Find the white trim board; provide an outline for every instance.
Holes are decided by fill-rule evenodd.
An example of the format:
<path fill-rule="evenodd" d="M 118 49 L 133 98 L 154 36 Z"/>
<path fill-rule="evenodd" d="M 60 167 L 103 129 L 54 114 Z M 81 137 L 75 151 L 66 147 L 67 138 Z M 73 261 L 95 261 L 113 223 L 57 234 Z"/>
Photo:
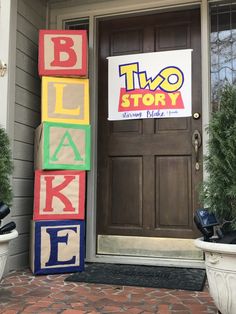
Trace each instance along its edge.
<path fill-rule="evenodd" d="M 17 10 L 17 0 L 0 0 L 0 60 L 4 61 L 7 65 L 7 69 L 6 74 L 2 77 L 0 77 L 1 104 L 0 125 L 7 129 L 8 134 L 12 139 L 13 133 L 13 120 L 12 115 L 14 115 L 15 93 L 15 69 L 16 47 L 16 32 Z"/>
<path fill-rule="evenodd" d="M 86 3 L 86 1 L 81 1 L 81 5 L 75 5 L 76 1 L 71 1 L 71 4 L 69 5 L 68 1 L 57 3 L 51 4 L 50 24 L 59 26 L 60 28 L 62 25 L 61 21 L 68 19 L 76 19 L 82 17 L 92 17 L 105 16 L 110 17 L 111 15 L 115 15 L 136 13 L 140 13 L 144 14 L 145 12 L 149 13 L 154 10 L 177 8 L 177 7 L 198 5 L 202 2 L 199 0 L 149 0 L 145 1 L 141 0 L 115 0 L 111 1 L 95 1 L 92 3 Z"/>
<path fill-rule="evenodd" d="M 92 259 L 86 259 L 87 262 L 107 263 L 124 264 L 140 265 L 153 266 L 179 267 L 194 268 L 205 269 L 205 261 L 201 260 L 189 260 L 191 259 L 186 260 L 182 259 L 183 260 L 173 259 L 160 259 L 154 258 L 132 257 L 121 256 L 105 255 L 97 255 Z"/>
<path fill-rule="evenodd" d="M 0 50 L 0 60 L 8 65 L 9 56 L 9 52 L 10 24 L 11 2 L 8 0 L 1 0 L 0 3 L 0 37 L 1 41 Z M 8 108 L 8 69 L 3 77 L 0 76 L 1 104 L 1 106 L 0 125 L 5 128 L 6 128 L 7 124 Z"/>

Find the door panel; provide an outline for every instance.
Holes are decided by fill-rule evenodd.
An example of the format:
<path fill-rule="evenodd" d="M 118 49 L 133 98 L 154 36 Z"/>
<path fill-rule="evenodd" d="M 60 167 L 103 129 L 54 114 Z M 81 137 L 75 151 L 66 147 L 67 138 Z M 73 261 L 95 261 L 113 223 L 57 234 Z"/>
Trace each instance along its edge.
<path fill-rule="evenodd" d="M 189 119 L 183 118 L 174 119 L 160 119 L 159 121 L 155 121 L 155 133 L 163 131 L 169 131 L 174 130 L 172 131 L 183 130 L 188 130 L 190 126 L 189 123 L 190 122 Z"/>
<path fill-rule="evenodd" d="M 111 55 L 120 55 L 128 53 L 126 52 L 130 53 L 130 49 L 127 49 L 127 42 L 129 42 L 129 46 L 132 47 L 132 53 L 138 53 L 142 51 L 142 32 L 139 28 L 135 30 L 125 30 L 113 33 L 112 37 L 111 38 L 111 47 L 110 45 L 111 51 Z"/>
<path fill-rule="evenodd" d="M 127 121 L 127 120 L 125 121 L 117 121 L 115 122 L 111 121 L 110 123 L 111 133 L 120 133 L 124 132 L 128 133 L 129 132 L 135 133 L 139 133 L 143 132 L 141 130 L 142 126 L 139 120 Z"/>
<path fill-rule="evenodd" d="M 166 157 L 159 157 L 156 161 L 157 165 L 156 170 L 156 177 L 159 183 L 156 191 L 156 195 L 159 195 L 158 201 L 156 207 L 158 211 L 156 222 L 156 228 L 160 227 L 164 228 L 164 227 L 168 228 L 172 226 L 175 227 L 187 227 L 191 218 L 189 215 L 190 200 L 191 182 L 189 182 L 189 172 L 191 165 L 191 161 L 190 157 L 186 156 L 170 156 Z"/>
<path fill-rule="evenodd" d="M 175 23 L 175 26 L 171 25 L 163 27 L 156 28 L 156 49 L 157 51 L 170 50 L 184 49 L 188 47 L 190 42 L 190 37 L 189 39 L 190 34 L 189 29 L 189 24 L 184 24 L 176 25 Z"/>
<path fill-rule="evenodd" d="M 110 162 L 111 188 L 111 193 L 110 191 L 111 198 L 111 202 L 110 206 L 111 210 L 110 225 L 114 228 L 119 228 L 125 226 L 142 227 L 142 158 L 138 157 L 113 157 Z M 128 210 L 133 207 L 132 211 Z M 120 195 L 124 196 L 121 199 Z"/>
<path fill-rule="evenodd" d="M 108 122 L 108 85 L 107 77 L 108 67 L 107 60 L 108 56 L 180 49 L 193 49 L 192 58 L 192 102 L 193 112 L 201 112 L 200 25 L 199 9 L 185 11 L 103 21 L 99 23 L 99 53 L 98 114 L 98 166 L 97 233 L 101 235 L 129 235 L 147 237 L 167 237 L 192 238 L 196 236 L 196 232 L 193 222 L 193 211 L 198 206 L 196 188 L 202 179 L 202 169 L 196 172 L 194 150 L 192 144 L 192 134 L 195 129 L 201 130 L 201 119 L 195 120 L 191 117 L 186 118 L 152 119 L 120 121 Z"/>

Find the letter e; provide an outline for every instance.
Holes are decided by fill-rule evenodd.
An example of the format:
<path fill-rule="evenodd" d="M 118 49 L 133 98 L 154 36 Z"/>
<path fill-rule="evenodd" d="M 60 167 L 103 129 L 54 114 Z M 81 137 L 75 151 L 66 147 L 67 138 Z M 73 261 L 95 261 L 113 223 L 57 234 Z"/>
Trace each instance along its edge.
<path fill-rule="evenodd" d="M 49 234 L 50 240 L 50 246 L 51 250 L 50 251 L 50 255 L 48 261 L 45 265 L 48 266 L 66 265 L 71 264 L 75 264 L 76 258 L 76 256 L 72 256 L 71 259 L 60 261 L 58 259 L 58 247 L 60 243 L 63 243 L 68 244 L 68 233 L 64 236 L 59 236 L 58 233 L 59 231 L 66 230 L 71 230 L 76 233 L 77 233 L 77 231 L 76 227 L 61 227 L 57 228 L 47 228 L 46 232 Z"/>

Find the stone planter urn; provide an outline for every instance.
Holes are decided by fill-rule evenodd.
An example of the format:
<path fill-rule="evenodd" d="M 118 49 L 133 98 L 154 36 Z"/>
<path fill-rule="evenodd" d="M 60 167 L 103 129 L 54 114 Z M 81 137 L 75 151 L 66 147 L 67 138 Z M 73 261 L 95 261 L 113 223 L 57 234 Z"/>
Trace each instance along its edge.
<path fill-rule="evenodd" d="M 0 281 L 1 281 L 4 271 L 8 255 L 9 243 L 10 241 L 18 236 L 18 232 L 16 230 L 12 230 L 11 232 L 1 235 L 0 236 Z"/>
<path fill-rule="evenodd" d="M 196 247 L 197 247 L 204 251 L 205 255 L 205 262 L 206 270 L 210 293 L 218 310 L 223 314 L 236 314 L 236 244 L 228 244 L 209 242 L 203 241 L 203 239 L 196 239 L 195 242 Z"/>

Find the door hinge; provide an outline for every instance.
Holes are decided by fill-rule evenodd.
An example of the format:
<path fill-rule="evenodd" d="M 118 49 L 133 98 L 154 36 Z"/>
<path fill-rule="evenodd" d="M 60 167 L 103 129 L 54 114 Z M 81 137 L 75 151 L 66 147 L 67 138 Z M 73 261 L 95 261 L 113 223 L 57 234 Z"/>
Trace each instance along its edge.
<path fill-rule="evenodd" d="M 7 64 L 1 60 L 0 61 L 0 75 L 2 78 L 5 74 L 7 70 Z"/>

